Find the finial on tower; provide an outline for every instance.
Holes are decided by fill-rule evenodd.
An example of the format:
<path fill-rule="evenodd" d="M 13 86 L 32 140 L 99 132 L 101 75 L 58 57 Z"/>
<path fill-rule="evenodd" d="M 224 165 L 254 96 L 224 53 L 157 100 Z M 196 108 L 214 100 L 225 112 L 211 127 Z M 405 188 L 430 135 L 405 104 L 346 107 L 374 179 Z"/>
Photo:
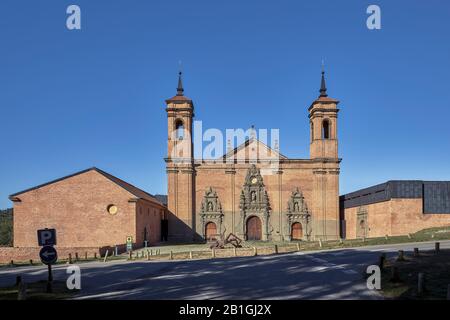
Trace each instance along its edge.
<path fill-rule="evenodd" d="M 322 70 L 321 75 L 322 73 L 321 79 L 320 96 L 318 97 L 326 97 L 328 96 L 326 92 L 327 91 L 326 87 L 325 78 L 324 73 L 325 75 L 324 65 L 324 61 L 322 58 Z"/>
<path fill-rule="evenodd" d="M 177 91 L 177 96 L 183 96 L 184 88 L 183 90 L 182 79 L 182 73 L 180 70 L 179 72 L 178 84 Z"/>

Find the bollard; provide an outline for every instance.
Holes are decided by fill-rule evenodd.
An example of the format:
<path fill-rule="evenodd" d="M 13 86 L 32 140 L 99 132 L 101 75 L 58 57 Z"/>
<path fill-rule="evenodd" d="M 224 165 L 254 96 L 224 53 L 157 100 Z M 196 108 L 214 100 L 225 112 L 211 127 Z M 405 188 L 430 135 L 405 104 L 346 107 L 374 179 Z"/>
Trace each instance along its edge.
<path fill-rule="evenodd" d="M 18 295 L 17 300 L 26 300 L 27 298 L 27 288 L 26 283 L 22 282 L 19 285 L 18 291 Z"/>
<path fill-rule="evenodd" d="M 300 247 L 299 243 L 296 244 L 297 248 L 297 251 L 300 251 Z"/>
<path fill-rule="evenodd" d="M 435 244 L 435 252 L 437 255 L 440 251 L 440 244 L 441 243 L 437 242 Z"/>
<path fill-rule="evenodd" d="M 94 259 L 97 259 L 97 252 L 94 252 Z"/>
<path fill-rule="evenodd" d="M 16 277 L 16 284 L 14 285 L 19 286 L 22 281 L 22 277 L 19 275 L 17 276 Z"/>
<path fill-rule="evenodd" d="M 153 255 L 153 249 L 150 250 L 150 255 Z"/>
<path fill-rule="evenodd" d="M 170 260 L 173 260 L 173 252 L 171 249 L 170 254 L 170 258 L 169 256 Z"/>
<path fill-rule="evenodd" d="M 418 276 L 418 290 L 417 288 L 418 295 L 423 295 L 425 288 L 425 277 L 424 273 L 419 273 Z"/>
<path fill-rule="evenodd" d="M 278 254 L 278 245 L 275 244 L 274 247 L 274 253 L 277 254 Z"/>
<path fill-rule="evenodd" d="M 388 235 L 385 235 L 385 240 L 388 240 Z"/>
<path fill-rule="evenodd" d="M 390 281 L 393 282 L 399 282 L 400 280 L 400 278 L 398 272 L 398 268 L 396 266 L 392 266 L 391 269 L 391 277 Z"/>
<path fill-rule="evenodd" d="M 85 260 L 88 260 L 88 254 L 89 253 L 85 252 Z"/>
<path fill-rule="evenodd" d="M 132 252 L 130 249 L 129 254 L 129 260 L 132 260 Z"/>
<path fill-rule="evenodd" d="M 215 249 L 213 248 L 211 252 L 212 252 L 212 258 L 215 258 Z"/>
<path fill-rule="evenodd" d="M 193 254 L 191 250 L 189 253 L 189 258 L 192 259 L 193 259 Z"/>
<path fill-rule="evenodd" d="M 343 239 L 341 238 L 339 238 L 339 243 L 342 244 L 343 244 Z"/>
<path fill-rule="evenodd" d="M 322 241 L 319 237 L 319 247 L 322 248 Z"/>
<path fill-rule="evenodd" d="M 237 255 L 237 250 L 235 246 L 233 249 L 233 253 L 236 258 Z"/>
<path fill-rule="evenodd" d="M 68 263 L 71 264 L 72 264 L 72 256 L 70 252 L 68 258 Z"/>
<path fill-rule="evenodd" d="M 450 300 L 450 284 L 448 284 L 447 293 L 447 300 Z"/>
<path fill-rule="evenodd" d="M 398 256 L 397 261 L 404 261 L 404 252 L 403 250 L 399 250 L 398 252 Z"/>
<path fill-rule="evenodd" d="M 150 252 L 151 251 L 147 250 L 147 260 L 150 260 Z"/>
<path fill-rule="evenodd" d="M 258 255 L 257 250 L 257 248 L 255 247 L 253 247 L 253 255 L 256 256 Z M 278 253 L 277 249 L 276 248 L 276 253 Z"/>
<path fill-rule="evenodd" d="M 14 266 L 14 261 L 12 259 L 10 262 L 11 266 Z"/>
<path fill-rule="evenodd" d="M 109 251 L 107 250 L 106 250 L 104 258 L 104 261 L 103 262 L 105 263 L 107 259 Z"/>
<path fill-rule="evenodd" d="M 418 248 L 414 248 L 414 252 L 413 255 L 414 257 L 418 257 L 419 255 L 419 249 Z"/>
<path fill-rule="evenodd" d="M 31 259 L 29 261 L 31 266 L 32 264 L 33 266 L 33 260 Z"/>
<path fill-rule="evenodd" d="M 78 251 L 77 253 L 76 251 L 75 256 L 75 261 L 79 261 Z"/>

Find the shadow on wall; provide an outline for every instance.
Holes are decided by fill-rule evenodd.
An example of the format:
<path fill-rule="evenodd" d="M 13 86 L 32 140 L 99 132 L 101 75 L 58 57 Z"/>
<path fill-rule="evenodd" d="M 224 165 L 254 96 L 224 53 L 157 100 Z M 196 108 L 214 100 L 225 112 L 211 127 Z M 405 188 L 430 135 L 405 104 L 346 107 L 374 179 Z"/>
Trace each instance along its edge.
<path fill-rule="evenodd" d="M 197 243 L 201 242 L 205 242 L 202 236 L 197 232 L 201 232 L 201 230 L 194 231 L 191 227 L 172 213 L 168 211 L 167 213 L 168 223 L 168 234 L 167 241 L 171 243 L 190 243 L 194 242 Z M 191 225 L 195 226 L 196 224 L 195 220 L 193 220 Z"/>

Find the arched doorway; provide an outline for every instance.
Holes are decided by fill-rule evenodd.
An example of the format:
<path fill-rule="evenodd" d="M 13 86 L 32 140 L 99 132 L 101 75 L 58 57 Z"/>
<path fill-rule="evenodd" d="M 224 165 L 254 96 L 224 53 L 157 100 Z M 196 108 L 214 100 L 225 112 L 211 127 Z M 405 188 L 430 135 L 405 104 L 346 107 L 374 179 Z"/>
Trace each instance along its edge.
<path fill-rule="evenodd" d="M 247 220 L 246 227 L 246 236 L 247 240 L 261 240 L 262 236 L 262 232 L 261 221 L 258 217 L 254 216 L 252 216 Z"/>
<path fill-rule="evenodd" d="M 208 222 L 205 226 L 205 236 L 207 241 L 212 240 L 216 240 L 217 230 L 216 224 L 213 222 Z"/>
<path fill-rule="evenodd" d="M 301 223 L 297 222 L 296 222 L 292 224 L 291 229 L 291 239 L 294 240 L 301 240 L 303 237 L 303 232 Z"/>

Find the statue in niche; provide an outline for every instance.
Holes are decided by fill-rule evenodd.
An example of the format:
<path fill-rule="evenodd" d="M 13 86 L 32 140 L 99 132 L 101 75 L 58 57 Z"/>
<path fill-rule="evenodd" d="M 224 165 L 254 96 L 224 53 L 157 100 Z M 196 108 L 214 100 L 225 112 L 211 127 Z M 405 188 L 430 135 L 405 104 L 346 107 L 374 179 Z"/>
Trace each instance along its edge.
<path fill-rule="evenodd" d="M 294 212 L 298 212 L 299 211 L 299 207 L 298 202 L 295 202 L 294 205 Z"/>
<path fill-rule="evenodd" d="M 208 202 L 208 211 L 213 211 L 213 206 L 212 202 Z"/>
<path fill-rule="evenodd" d="M 251 193 L 251 202 L 256 202 L 256 193 L 257 192 L 253 191 Z"/>

